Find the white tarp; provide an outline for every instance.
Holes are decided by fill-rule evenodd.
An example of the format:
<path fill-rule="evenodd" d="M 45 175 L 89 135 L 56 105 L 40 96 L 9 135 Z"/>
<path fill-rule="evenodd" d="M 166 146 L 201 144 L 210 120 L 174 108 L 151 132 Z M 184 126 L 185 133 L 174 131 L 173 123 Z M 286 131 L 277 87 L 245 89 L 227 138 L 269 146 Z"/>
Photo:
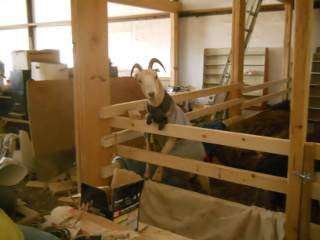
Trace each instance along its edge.
<path fill-rule="evenodd" d="M 150 181 L 146 181 L 144 187 L 141 200 L 140 219 L 143 222 L 193 239 L 210 240 L 230 240 L 234 239 L 239 240 L 258 240 L 271 240 L 284 239 L 284 233 L 285 213 L 275 212 L 253 206 L 249 207 L 244 205 L 223 200 L 166 185 L 160 184 Z"/>

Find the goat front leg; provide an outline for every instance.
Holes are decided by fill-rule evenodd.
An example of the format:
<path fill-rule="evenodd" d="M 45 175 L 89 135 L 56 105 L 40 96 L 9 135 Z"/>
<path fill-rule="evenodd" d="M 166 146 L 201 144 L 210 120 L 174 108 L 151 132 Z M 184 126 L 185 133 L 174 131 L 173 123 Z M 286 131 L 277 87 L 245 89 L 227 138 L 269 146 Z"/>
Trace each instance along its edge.
<path fill-rule="evenodd" d="M 151 165 L 150 163 L 146 163 L 146 167 L 144 175 L 145 180 L 146 179 L 150 179 L 151 175 Z M 150 150 L 150 145 L 148 144 L 150 144 L 148 140 L 148 138 L 146 138 L 146 149 L 149 150 Z"/>
<path fill-rule="evenodd" d="M 161 153 L 168 154 L 169 154 L 175 145 L 177 140 L 177 138 L 170 137 L 166 142 L 164 146 L 161 151 Z M 163 174 L 164 168 L 163 166 L 158 166 L 154 175 L 153 176 L 153 180 L 156 182 L 161 182 L 163 178 Z"/>

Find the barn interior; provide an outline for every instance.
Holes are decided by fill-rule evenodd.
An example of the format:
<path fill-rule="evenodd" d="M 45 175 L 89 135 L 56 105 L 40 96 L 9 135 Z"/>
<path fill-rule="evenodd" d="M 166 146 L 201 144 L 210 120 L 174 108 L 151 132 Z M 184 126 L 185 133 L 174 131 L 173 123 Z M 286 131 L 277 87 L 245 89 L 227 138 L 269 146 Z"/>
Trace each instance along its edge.
<path fill-rule="evenodd" d="M 181 0 L 177 1 L 161 0 L 73 0 L 69 1 L 13 0 L 1 0 L 0 7 L 3 11 L 0 24 L 1 45 L 0 50 L 0 191 L 1 195 L 0 206 L 24 235 L 21 239 L 28 239 L 25 227 L 53 235 L 58 239 L 296 239 L 320 239 L 320 38 L 318 27 L 320 20 L 320 0 Z M 168 122 L 160 131 L 156 123 L 146 124 L 146 98 L 131 68 L 137 62 L 145 70 L 153 57 L 159 59 L 164 66 L 155 65 L 162 86 L 184 113 L 192 125 L 180 125 Z M 142 133 L 201 142 L 206 154 L 203 161 L 195 161 L 189 157 L 167 154 L 149 150 Z M 206 192 L 193 177 L 180 186 L 144 177 L 144 170 L 128 167 L 129 172 L 115 168 L 115 159 L 125 162 L 161 166 L 168 170 L 170 180 L 176 170 L 209 178 L 211 193 Z M 138 197 L 138 202 L 130 203 L 133 210 L 117 217 L 107 216 L 115 207 L 116 185 L 127 199 L 133 190 Z M 103 213 L 103 208 L 108 208 L 108 214 Z M 6 212 L 8 205 L 13 214 Z M 12 17 L 12 12 L 16 12 L 18 17 Z"/>

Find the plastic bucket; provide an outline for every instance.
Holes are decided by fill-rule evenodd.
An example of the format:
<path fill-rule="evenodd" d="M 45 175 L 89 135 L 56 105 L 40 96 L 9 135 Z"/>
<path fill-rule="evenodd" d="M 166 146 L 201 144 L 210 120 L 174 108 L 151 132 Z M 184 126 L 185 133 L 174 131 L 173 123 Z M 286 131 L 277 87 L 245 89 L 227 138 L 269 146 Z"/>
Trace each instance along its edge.
<path fill-rule="evenodd" d="M 11 158 L 3 157 L 0 161 L 0 183 L 1 185 L 10 186 L 18 184 L 20 181 L 24 179 L 28 172 L 28 169 L 20 164 L 19 163 L 18 161 Z"/>

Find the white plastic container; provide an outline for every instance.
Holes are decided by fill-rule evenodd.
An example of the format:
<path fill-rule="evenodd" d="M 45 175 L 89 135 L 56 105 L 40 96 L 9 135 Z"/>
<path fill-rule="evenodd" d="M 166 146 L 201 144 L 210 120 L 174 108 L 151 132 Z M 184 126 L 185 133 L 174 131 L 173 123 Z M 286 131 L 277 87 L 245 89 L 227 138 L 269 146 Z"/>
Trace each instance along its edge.
<path fill-rule="evenodd" d="M 32 79 L 37 81 L 42 80 L 60 80 L 69 79 L 69 73 L 68 69 L 67 64 L 54 64 L 50 63 L 32 62 L 31 65 L 31 77 Z"/>

